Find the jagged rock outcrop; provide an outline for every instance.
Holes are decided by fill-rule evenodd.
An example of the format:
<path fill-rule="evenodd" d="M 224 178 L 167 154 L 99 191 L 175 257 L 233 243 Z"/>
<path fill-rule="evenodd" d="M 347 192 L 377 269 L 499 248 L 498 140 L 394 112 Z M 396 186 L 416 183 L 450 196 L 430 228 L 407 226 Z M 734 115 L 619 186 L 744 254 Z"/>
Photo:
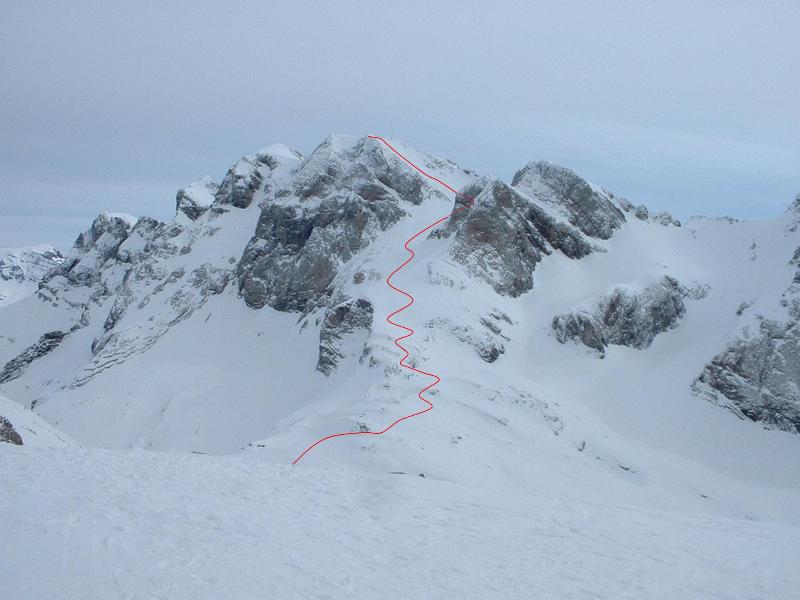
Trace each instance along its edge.
<path fill-rule="evenodd" d="M 434 234 L 454 238 L 450 253 L 455 260 L 465 266 L 468 272 L 490 284 L 499 293 L 515 297 L 533 288 L 533 272 L 538 262 L 557 249 L 570 258 L 581 258 L 592 252 L 592 247 L 579 232 L 569 224 L 558 221 L 505 183 L 495 179 L 485 179 L 464 189 L 457 201 L 457 205 L 472 204 L 468 208 L 453 216 L 445 229 Z"/>
<path fill-rule="evenodd" d="M 714 357 L 705 367 L 692 386 L 695 393 L 716 404 L 724 406 L 739 416 L 758 422 L 768 428 L 800 433 L 800 248 L 796 248 L 788 264 L 798 269 L 789 286 L 784 292 L 779 304 L 786 313 L 785 319 L 774 319 L 756 315 L 757 323 L 747 323 L 725 349 Z M 800 211 L 800 196 L 788 211 Z"/>
<path fill-rule="evenodd" d="M 0 443 L 9 443 L 15 445 L 23 445 L 23 441 L 21 436 L 14 428 L 11 422 L 3 416 L 0 416 Z"/>
<path fill-rule="evenodd" d="M 314 209 L 273 204 L 265 206 L 259 219 L 255 235 L 246 248 L 238 267 L 240 291 L 247 305 L 256 309 L 268 305 L 281 311 L 306 311 L 319 303 L 332 292 L 330 286 L 340 263 L 348 260 L 371 240 L 375 230 L 384 229 L 399 219 L 403 211 L 396 204 L 367 202 L 359 196 L 327 197 Z"/>
<path fill-rule="evenodd" d="M 402 206 L 403 201 L 418 204 L 422 199 L 424 187 L 419 177 L 397 158 L 387 155 L 375 140 L 363 139 L 347 143 L 335 136 L 323 144 L 304 162 L 287 185 L 274 189 L 275 200 L 265 202 L 254 235 L 245 249 L 237 268 L 240 292 L 249 307 L 258 308 L 268 305 L 278 310 L 307 312 L 323 304 L 332 293 L 331 285 L 340 265 L 369 244 L 378 233 L 396 223 L 406 212 Z"/>
<path fill-rule="evenodd" d="M 39 282 L 45 275 L 63 262 L 64 256 L 52 246 L 43 245 L 25 248 L 11 249 L 0 249 L 0 281 L 15 281 L 21 283 L 25 281 Z"/>
<path fill-rule="evenodd" d="M 345 194 L 353 193 L 368 202 L 386 201 L 396 203 L 400 200 L 415 204 L 421 203 L 425 194 L 443 195 L 442 190 L 427 187 L 423 178 L 400 159 L 384 147 L 382 143 L 374 139 L 335 135 L 330 137 L 315 149 L 294 175 L 290 187 L 275 194 L 280 197 L 293 196 L 302 202 Z"/>
<path fill-rule="evenodd" d="M 49 272 L 58 267 L 64 260 L 63 255 L 53 247 L 48 245 L 39 245 L 25 248 L 0 249 L 0 306 L 19 300 L 34 293 L 37 289 L 39 284 Z"/>
<path fill-rule="evenodd" d="M 42 335 L 38 341 L 24 350 L 24 351 L 6 363 L 0 373 L 0 384 L 10 381 L 19 377 L 28 366 L 35 360 L 53 351 L 61 342 L 68 333 L 60 331 L 52 331 Z"/>
<path fill-rule="evenodd" d="M 102 278 L 102 270 L 106 264 L 116 258 L 118 249 L 130 234 L 136 220 L 128 215 L 116 215 L 109 213 L 101 213 L 93 222 L 89 230 L 79 235 L 71 251 L 64 261 L 44 278 L 44 283 L 49 284 L 54 280 L 61 278 L 65 279 L 69 285 L 90 287 Z"/>
<path fill-rule="evenodd" d="M 541 161 L 529 163 L 515 174 L 511 185 L 537 201 L 550 205 L 565 215 L 570 223 L 586 235 L 594 238 L 607 239 L 625 222 L 624 213 L 616 206 L 607 192 L 593 186 L 569 169 L 547 162 Z"/>
<path fill-rule="evenodd" d="M 335 370 L 339 362 L 345 358 L 347 351 L 344 347 L 349 340 L 352 353 L 363 356 L 366 336 L 372 328 L 374 310 L 372 305 L 367 299 L 349 299 L 327 310 L 320 331 L 319 355 L 316 369 L 326 375 L 331 375 Z M 353 335 L 359 333 L 363 335 Z"/>
<path fill-rule="evenodd" d="M 800 226 L 800 194 L 798 194 L 790 205 L 786 211 L 786 214 L 790 215 L 791 219 L 789 223 L 786 228 L 788 232 L 793 232 L 797 231 Z"/>
<path fill-rule="evenodd" d="M 209 178 L 203 178 L 189 186 L 178 190 L 176 197 L 176 212 L 185 215 L 189 221 L 195 221 L 206 212 L 213 202 L 216 195 L 221 186 Z"/>
<path fill-rule="evenodd" d="M 260 160 L 256 157 L 249 156 L 242 158 L 233 166 L 229 170 L 219 186 L 215 196 L 215 202 L 221 205 L 231 205 L 237 208 L 247 208 L 250 204 L 256 191 L 260 188 L 264 179 L 264 170 L 269 170 L 269 164 Z"/>
<path fill-rule="evenodd" d="M 750 335 L 748 330 L 708 363 L 694 385 L 694 391 L 716 404 L 724 405 L 738 415 L 761 423 L 768 427 L 800 434 L 800 324 L 796 321 L 781 323 L 765 318 L 760 324 L 756 333 Z"/>
<path fill-rule="evenodd" d="M 622 198 L 616 198 L 617 202 L 626 213 L 633 213 L 637 219 L 648 222 L 653 222 L 665 226 L 670 226 L 681 227 L 681 222 L 673 217 L 669 212 L 663 211 L 651 215 L 648 209 L 645 205 L 635 205 L 627 200 Z M 609 193 L 610 198 L 614 198 L 614 195 Z"/>
<path fill-rule="evenodd" d="M 175 325 L 188 318 L 205 304 L 209 297 L 223 292 L 232 275 L 232 270 L 219 268 L 207 263 L 198 267 L 188 274 L 182 268 L 172 272 L 150 288 L 137 289 L 128 282 L 120 289 L 115 303 L 104 324 L 104 332 L 91 346 L 92 358 L 69 384 L 71 388 L 80 387 L 103 371 L 123 362 L 133 355 L 147 350 Z M 163 295 L 161 304 L 153 316 L 148 319 L 149 328 L 144 332 L 134 328 L 120 328 L 117 324 L 134 300 L 141 298 L 137 307 L 140 311 Z"/>
<path fill-rule="evenodd" d="M 667 276 L 639 291 L 618 287 L 601 300 L 593 310 L 584 310 L 558 315 L 553 319 L 552 326 L 557 340 L 562 343 L 575 340 L 603 354 L 608 345 L 622 345 L 640 349 L 649 347 L 656 335 L 676 327 L 686 311 L 684 300 L 690 292 L 674 278 Z"/>
<path fill-rule="evenodd" d="M 509 337 L 503 333 L 503 326 L 513 325 L 513 321 L 503 311 L 495 310 L 478 319 L 477 324 L 461 323 L 455 323 L 450 319 L 440 318 L 427 321 L 424 325 L 430 329 L 445 329 L 461 342 L 471 347 L 482 360 L 488 363 L 494 363 L 505 351 L 504 342 L 509 341 Z"/>
<path fill-rule="evenodd" d="M 608 340 L 604 331 L 602 322 L 594 314 L 584 311 L 558 315 L 553 319 L 552 326 L 556 338 L 561 344 L 571 340 L 575 340 L 596 351 L 603 355 L 608 344 Z"/>

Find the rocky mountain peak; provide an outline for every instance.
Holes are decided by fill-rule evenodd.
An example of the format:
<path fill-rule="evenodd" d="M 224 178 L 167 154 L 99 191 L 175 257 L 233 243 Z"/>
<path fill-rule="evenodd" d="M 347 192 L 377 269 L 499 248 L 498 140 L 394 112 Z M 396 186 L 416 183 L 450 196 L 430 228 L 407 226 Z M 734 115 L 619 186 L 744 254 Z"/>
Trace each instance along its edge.
<path fill-rule="evenodd" d="M 276 143 L 258 150 L 255 154 L 259 161 L 266 164 L 274 163 L 275 164 L 295 164 L 304 158 L 301 153 L 281 143 Z"/>
<path fill-rule="evenodd" d="M 249 307 L 258 308 L 268 305 L 279 310 L 306 312 L 322 304 L 332 295 L 332 284 L 340 266 L 369 244 L 378 234 L 392 226 L 427 198 L 452 201 L 439 187 L 430 184 L 380 141 L 367 137 L 335 135 L 329 137 L 291 171 L 265 183 L 263 204 L 254 235 L 246 247 L 237 269 L 240 291 Z M 417 152 L 421 164 L 467 177 L 454 165 Z"/>
<path fill-rule="evenodd" d="M 206 211 L 212 204 L 219 189 L 219 184 L 209 177 L 203 177 L 185 188 L 178 190 L 176 197 L 176 211 L 177 215 L 183 214 L 190 221 L 194 221 Z"/>
<path fill-rule="evenodd" d="M 555 208 L 568 218 L 569 222 L 586 235 L 596 238 L 609 239 L 626 220 L 624 214 L 616 205 L 608 193 L 586 181 L 569 169 L 544 161 L 529 163 L 515 174 L 512 180 L 512 186 L 535 199 Z"/>
<path fill-rule="evenodd" d="M 593 249 L 580 232 L 568 223 L 560 221 L 515 188 L 495 178 L 484 178 L 462 190 L 463 194 L 458 201 L 463 203 L 472 198 L 472 205 L 466 210 L 456 215 L 448 225 L 447 234 L 455 233 L 450 255 L 473 275 L 487 282 L 499 293 L 516 297 L 533 288 L 533 272 L 543 257 L 556 249 L 571 258 L 580 258 L 589 254 Z"/>
<path fill-rule="evenodd" d="M 96 217 L 89 229 L 78 236 L 71 250 L 63 262 L 45 277 L 43 281 L 48 282 L 59 276 L 66 278 L 70 283 L 77 285 L 90 285 L 101 277 L 103 266 L 111 259 L 115 257 L 120 246 L 128 237 L 137 221 L 135 217 L 124 214 L 104 212 Z"/>
<path fill-rule="evenodd" d="M 237 208 L 247 208 L 252 201 L 254 195 L 261 185 L 264 177 L 269 172 L 269 164 L 261 162 L 260 158 L 253 156 L 245 156 L 238 160 L 228 171 L 222 181 L 215 195 L 214 203 L 221 205 L 231 205 Z"/>

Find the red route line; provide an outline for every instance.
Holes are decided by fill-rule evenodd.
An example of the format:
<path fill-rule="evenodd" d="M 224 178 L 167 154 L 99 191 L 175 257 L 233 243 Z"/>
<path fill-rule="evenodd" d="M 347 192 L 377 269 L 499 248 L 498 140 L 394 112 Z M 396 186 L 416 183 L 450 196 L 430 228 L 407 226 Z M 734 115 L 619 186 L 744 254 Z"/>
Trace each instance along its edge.
<path fill-rule="evenodd" d="M 433 409 L 433 405 L 430 401 L 423 397 L 423 393 L 437 385 L 442 380 L 438 375 L 424 371 L 408 365 L 404 363 L 411 353 L 399 342 L 410 337 L 415 333 L 413 329 L 392 320 L 393 317 L 411 306 L 415 300 L 412 295 L 394 285 L 391 281 L 392 277 L 412 261 L 416 254 L 408 245 L 421 235 L 458 213 L 470 207 L 474 202 L 474 198 L 463 195 L 443 181 L 427 173 L 402 154 L 381 136 L 369 135 L 369 138 L 380 141 L 405 162 L 424 176 L 438 183 L 458 196 L 464 196 L 469 201 L 435 221 L 416 233 L 405 242 L 404 247 L 410 254 L 386 279 L 386 284 L 395 291 L 406 297 L 408 301 L 405 305 L 389 314 L 385 319 L 388 323 L 403 330 L 408 333 L 395 339 L 394 344 L 405 354 L 399 361 L 400 366 L 418 374 L 433 378 L 435 381 L 424 387 L 418 393 L 418 398 L 427 405 L 424 409 L 404 416 L 396 420 L 380 431 L 367 431 L 345 432 L 329 435 L 320 439 L 305 449 L 291 464 L 296 464 L 312 449 L 326 441 L 334 438 L 355 435 L 382 435 L 403 421 L 423 414 Z"/>

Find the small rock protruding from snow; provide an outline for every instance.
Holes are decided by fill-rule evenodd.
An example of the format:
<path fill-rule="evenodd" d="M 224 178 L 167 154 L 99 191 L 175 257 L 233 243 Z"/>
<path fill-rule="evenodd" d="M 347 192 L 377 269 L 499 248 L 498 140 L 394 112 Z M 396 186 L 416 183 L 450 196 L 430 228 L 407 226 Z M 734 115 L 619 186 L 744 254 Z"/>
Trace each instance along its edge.
<path fill-rule="evenodd" d="M 647 222 L 653 222 L 665 226 L 670 226 L 681 227 L 681 221 L 675 218 L 668 212 L 664 211 L 651 215 L 647 207 L 643 204 L 635 205 L 629 201 L 623 198 L 616 198 L 616 201 L 623 210 L 628 213 L 632 212 L 637 219 Z M 615 198 L 614 195 L 609 193 L 610 198 Z"/>
<path fill-rule="evenodd" d="M 0 415 L 0 443 L 9 443 L 15 445 L 23 445 L 23 441 L 21 436 L 14 428 L 12 423 L 6 418 Z"/>
<path fill-rule="evenodd" d="M 0 443 L 38 447 L 61 447 L 78 445 L 71 438 L 42 419 L 39 415 L 4 396 L 0 394 Z"/>

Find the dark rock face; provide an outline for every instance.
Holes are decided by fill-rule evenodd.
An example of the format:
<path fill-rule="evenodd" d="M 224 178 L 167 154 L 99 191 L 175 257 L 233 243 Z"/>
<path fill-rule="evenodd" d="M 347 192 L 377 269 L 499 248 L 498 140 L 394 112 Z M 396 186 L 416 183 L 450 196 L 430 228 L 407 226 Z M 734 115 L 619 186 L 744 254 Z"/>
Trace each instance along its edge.
<path fill-rule="evenodd" d="M 603 305 L 602 322 L 607 335 L 608 343 L 629 346 L 640 349 L 648 347 L 656 335 L 676 327 L 686 310 L 684 299 L 687 295 L 687 291 L 676 279 L 666 276 L 658 282 L 648 287 L 640 294 L 632 293 L 622 290 L 615 290 Z"/>
<path fill-rule="evenodd" d="M 657 334 L 676 328 L 686 309 L 684 300 L 689 294 L 688 290 L 673 278 L 666 276 L 638 293 L 619 287 L 599 302 L 595 310 L 573 312 L 556 316 L 553 320 L 552 327 L 559 342 L 564 343 L 569 340 L 576 340 L 603 354 L 608 345 L 622 345 L 640 349 L 648 348 Z"/>
<path fill-rule="evenodd" d="M 184 189 L 182 189 L 177 192 L 176 199 L 176 210 L 186 215 L 190 220 L 194 221 L 207 211 L 208 207 L 199 205 L 196 200 L 187 194 Z"/>
<path fill-rule="evenodd" d="M 320 333 L 319 356 L 316 369 L 328 376 L 334 372 L 338 364 L 345 356 L 343 347 L 345 339 L 360 330 L 367 333 L 371 330 L 374 310 L 372 304 L 367 300 L 361 298 L 347 300 L 328 310 L 325 315 Z"/>
<path fill-rule="evenodd" d="M 22 437 L 19 434 L 14 428 L 11 422 L 4 417 L 0 416 L 0 443 L 8 443 L 16 445 L 23 445 Z"/>
<path fill-rule="evenodd" d="M 191 221 L 195 221 L 207 211 L 220 186 L 216 183 L 206 179 L 198 182 L 187 188 L 178 190 L 176 197 L 176 212 L 182 213 Z"/>
<path fill-rule="evenodd" d="M 800 434 L 800 325 L 795 321 L 783 324 L 765 319 L 760 323 L 759 330 L 754 336 L 737 339 L 706 366 L 694 385 L 694 390 L 716 404 L 723 404 L 739 416 L 762 423 L 767 427 Z"/>
<path fill-rule="evenodd" d="M 608 344 L 602 324 L 594 314 L 586 312 L 576 312 L 556 316 L 553 320 L 552 326 L 557 340 L 563 344 L 570 340 L 576 340 L 603 355 Z"/>
<path fill-rule="evenodd" d="M 0 372 L 0 383 L 5 383 L 19 377 L 31 362 L 47 354 L 56 348 L 67 334 L 61 331 L 52 331 L 41 336 L 39 340 L 14 358 L 7 362 Z"/>
<path fill-rule="evenodd" d="M 607 239 L 625 222 L 625 215 L 612 201 L 608 194 L 594 187 L 570 170 L 547 162 L 531 162 L 513 176 L 512 185 L 536 200 L 559 207 L 564 211 L 570 223 L 576 227 L 584 234 L 594 238 Z"/>
<path fill-rule="evenodd" d="M 571 258 L 580 258 L 589 254 L 593 248 L 575 228 L 554 218 L 501 181 L 487 179 L 464 189 L 458 201 L 463 205 L 474 198 L 472 206 L 454 216 L 440 235 L 453 236 L 454 240 L 451 250 L 451 256 L 466 267 L 471 274 L 487 282 L 499 293 L 515 297 L 533 288 L 533 272 L 537 263 L 555 248 Z"/>
<path fill-rule="evenodd" d="M 333 291 L 331 286 L 339 265 L 367 246 L 379 232 L 388 228 L 406 214 L 400 203 L 404 201 L 419 203 L 422 197 L 420 178 L 398 161 L 388 161 L 375 141 L 363 140 L 346 149 L 336 148 L 336 142 L 329 140 L 317 149 L 296 173 L 288 189 L 274 189 L 275 200 L 264 203 L 254 235 L 245 249 L 237 268 L 240 293 L 249 307 L 258 308 L 268 305 L 278 310 L 307 312 L 325 303 Z"/>
<path fill-rule="evenodd" d="M 228 204 L 238 208 L 247 208 L 251 203 L 255 193 L 263 183 L 263 175 L 260 169 L 269 169 L 269 165 L 261 162 L 256 157 L 243 157 L 234 166 L 230 168 L 215 194 L 215 203 L 223 205 Z"/>
<path fill-rule="evenodd" d="M 332 292 L 330 285 L 336 273 L 339 261 L 346 261 L 371 241 L 370 231 L 382 230 L 399 219 L 403 212 L 395 203 L 369 202 L 355 194 L 324 199 L 316 209 L 270 204 L 264 207 L 259 219 L 254 236 L 247 246 L 238 267 L 240 291 L 249 307 L 258 308 L 268 305 L 283 311 L 307 311 Z"/>
<path fill-rule="evenodd" d="M 789 260 L 789 265 L 798 268 L 789 286 L 783 293 L 780 304 L 787 312 L 784 320 L 768 319 L 756 314 L 757 323 L 745 325 L 735 339 L 708 363 L 693 384 L 694 392 L 712 403 L 726 407 L 739 417 L 759 422 L 766 428 L 800 433 L 800 247 Z M 800 195 L 789 210 L 800 212 Z"/>

